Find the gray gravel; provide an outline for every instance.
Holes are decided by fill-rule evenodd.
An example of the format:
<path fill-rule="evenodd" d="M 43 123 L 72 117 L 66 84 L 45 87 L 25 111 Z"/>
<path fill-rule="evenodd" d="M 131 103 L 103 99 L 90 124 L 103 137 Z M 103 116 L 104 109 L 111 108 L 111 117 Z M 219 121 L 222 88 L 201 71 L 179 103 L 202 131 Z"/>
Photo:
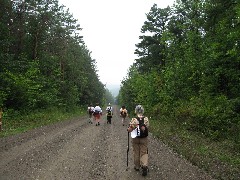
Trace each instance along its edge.
<path fill-rule="evenodd" d="M 112 120 L 112 124 L 107 124 L 105 115 L 102 118 L 100 127 L 88 123 L 87 116 L 81 117 L 51 125 L 32 130 L 22 134 L 0 139 L 0 180 L 19 180 L 34 179 L 45 180 L 53 179 L 90 180 L 100 179 L 111 180 L 143 179 L 164 180 L 211 180 L 212 178 L 204 172 L 181 157 L 173 152 L 164 144 L 150 134 L 149 139 L 149 167 L 150 171 L 146 177 L 142 177 L 141 174 L 133 169 L 132 149 L 130 141 L 129 162 L 129 166 L 127 170 L 127 135 L 126 126 L 122 126 L 120 117 L 118 115 L 117 108 L 115 108 L 114 116 Z"/>

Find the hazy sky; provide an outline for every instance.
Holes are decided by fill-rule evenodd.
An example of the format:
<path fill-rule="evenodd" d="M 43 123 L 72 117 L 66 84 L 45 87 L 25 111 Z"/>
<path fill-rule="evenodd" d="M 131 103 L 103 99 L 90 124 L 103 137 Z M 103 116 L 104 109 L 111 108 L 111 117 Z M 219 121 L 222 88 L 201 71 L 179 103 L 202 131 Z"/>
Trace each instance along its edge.
<path fill-rule="evenodd" d="M 96 59 L 97 63 L 98 73 L 100 79 L 103 84 L 112 85 L 120 85 L 122 80 L 127 74 L 129 68 L 137 57 L 134 53 L 136 48 L 135 45 L 140 42 L 139 37 L 141 28 L 146 19 L 146 15 L 155 2 L 159 8 L 164 8 L 173 5 L 174 0 L 59 0 L 59 4 L 65 5 L 73 15 L 83 29 L 80 34 L 84 36 L 83 39 L 88 48 L 92 52 L 91 55 L 92 59 Z"/>

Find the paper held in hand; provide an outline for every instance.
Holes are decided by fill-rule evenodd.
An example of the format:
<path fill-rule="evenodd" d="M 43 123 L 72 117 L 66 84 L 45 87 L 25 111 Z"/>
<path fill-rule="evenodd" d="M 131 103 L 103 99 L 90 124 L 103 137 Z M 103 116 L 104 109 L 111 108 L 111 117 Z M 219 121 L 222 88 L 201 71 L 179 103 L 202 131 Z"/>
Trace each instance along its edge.
<path fill-rule="evenodd" d="M 140 130 L 138 125 L 137 128 L 134 129 L 131 133 L 131 138 L 137 138 L 135 137 L 140 136 Z"/>

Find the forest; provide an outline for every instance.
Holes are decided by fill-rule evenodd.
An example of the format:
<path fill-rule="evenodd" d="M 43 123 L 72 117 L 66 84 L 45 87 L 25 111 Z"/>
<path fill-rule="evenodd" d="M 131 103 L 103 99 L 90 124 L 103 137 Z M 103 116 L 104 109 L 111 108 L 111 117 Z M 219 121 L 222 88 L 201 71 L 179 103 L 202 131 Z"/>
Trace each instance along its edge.
<path fill-rule="evenodd" d="M 228 171 L 229 176 L 221 179 L 238 179 L 239 175 L 229 175 L 239 172 L 240 162 L 240 156 L 239 152 L 240 146 L 240 82 L 240 2 L 236 0 L 178 0 L 172 7 L 162 8 L 158 8 L 156 4 L 152 6 L 150 12 L 146 14 L 146 20 L 143 24 L 141 31 L 140 41 L 136 46 L 135 53 L 138 57 L 129 69 L 127 76 L 123 79 L 118 99 L 119 103 L 125 105 L 132 113 L 136 104 L 142 104 L 145 108 L 146 114 L 152 118 L 152 131 L 156 131 L 156 135 L 172 145 L 179 152 L 185 155 L 196 164 L 204 168 L 209 170 L 213 161 L 220 161 L 228 167 L 234 165 Z M 227 171 L 221 169 L 218 178 Z M 207 141 L 206 144 L 200 144 L 200 140 Z M 186 151 L 190 150 L 195 152 L 190 154 Z M 195 138 L 201 136 L 201 140 Z M 186 145 L 186 148 L 180 149 Z"/>
<path fill-rule="evenodd" d="M 212 159 L 229 168 L 219 172 L 214 176 L 220 179 L 237 179 L 240 166 L 240 157 L 239 153 L 240 145 L 240 49 L 240 2 L 236 0 L 177 0 L 172 7 L 158 8 L 155 3 L 146 15 L 146 20 L 140 30 L 142 34 L 134 52 L 138 57 L 129 68 L 127 76 L 123 78 L 117 100 L 120 105 L 125 105 L 132 115 L 136 104 L 143 104 L 146 114 L 152 121 L 152 131 L 155 135 L 173 146 L 178 152 L 183 154 L 195 164 L 207 170 L 211 169 Z M 65 7 L 58 4 L 58 0 L 17 0 L 13 1 L 7 0 L 0 0 L 0 107 L 4 112 L 3 117 L 8 120 L 19 114 L 25 114 L 52 109 L 68 112 L 79 107 L 83 109 L 90 103 L 99 103 L 104 106 L 108 102 L 114 102 L 111 93 L 99 79 L 96 60 L 91 57 L 91 52 L 87 47 L 81 34 L 81 28 L 79 23 Z M 193 150 L 193 155 L 188 153 L 190 147 L 194 148 L 191 137 L 204 139 L 205 144 Z M 210 159 L 201 159 L 205 156 Z"/>
<path fill-rule="evenodd" d="M 45 109 L 53 107 L 60 107 L 64 109 L 70 109 L 76 106 L 81 106 L 97 102 L 103 105 L 106 92 L 105 86 L 100 81 L 98 76 L 96 60 L 91 58 L 91 52 L 87 47 L 81 35 L 81 28 L 77 21 L 68 10 L 65 10 L 63 5 L 59 5 L 57 0 L 43 0 L 37 1 L 33 0 L 23 1 L 18 1 L 2 0 L 0 3 L 0 39 L 1 43 L 0 52 L 0 62 L 1 66 L 0 71 L 0 105 L 5 111 L 10 109 L 23 111 L 30 111 L 38 109 Z"/>

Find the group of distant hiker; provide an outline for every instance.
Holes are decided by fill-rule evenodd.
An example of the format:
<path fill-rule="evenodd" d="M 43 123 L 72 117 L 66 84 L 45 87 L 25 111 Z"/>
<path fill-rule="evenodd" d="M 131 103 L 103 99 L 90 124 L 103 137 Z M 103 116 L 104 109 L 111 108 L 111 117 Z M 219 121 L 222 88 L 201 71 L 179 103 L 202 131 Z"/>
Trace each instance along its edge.
<path fill-rule="evenodd" d="M 87 111 L 89 116 L 88 122 L 91 124 L 93 124 L 94 121 L 96 124 L 96 126 L 98 126 L 100 125 L 100 121 L 101 117 L 103 114 L 103 112 L 99 104 L 96 104 L 95 108 L 91 103 L 88 107 Z M 112 108 L 111 103 L 109 103 L 106 109 L 107 123 L 107 124 L 111 124 L 112 119 L 113 115 L 113 106 Z M 128 117 L 128 112 L 125 106 L 122 106 L 120 110 L 120 115 L 122 119 L 122 124 L 123 126 L 126 125 L 126 117 Z"/>
<path fill-rule="evenodd" d="M 119 111 L 121 119 L 122 124 L 123 126 L 128 125 L 127 131 L 128 133 L 128 147 L 127 154 L 128 156 L 129 146 L 129 135 L 131 135 L 132 141 L 133 152 L 134 162 L 134 169 L 137 171 L 141 171 L 142 176 L 146 176 L 149 170 L 148 167 L 148 137 L 149 121 L 148 117 L 144 117 L 144 109 L 142 105 L 138 105 L 135 107 L 135 111 L 136 117 L 132 118 L 127 124 L 127 122 L 126 118 L 129 117 L 128 112 L 125 106 L 123 105 Z M 91 103 L 87 110 L 89 115 L 89 123 L 93 124 L 93 121 L 95 121 L 97 127 L 98 126 L 100 125 L 100 119 L 103 114 L 103 112 L 101 108 L 98 103 L 94 108 Z M 111 124 L 112 119 L 113 115 L 113 108 L 110 102 L 106 108 L 107 124 Z M 127 167 L 128 165 L 128 157 L 127 159 Z"/>

